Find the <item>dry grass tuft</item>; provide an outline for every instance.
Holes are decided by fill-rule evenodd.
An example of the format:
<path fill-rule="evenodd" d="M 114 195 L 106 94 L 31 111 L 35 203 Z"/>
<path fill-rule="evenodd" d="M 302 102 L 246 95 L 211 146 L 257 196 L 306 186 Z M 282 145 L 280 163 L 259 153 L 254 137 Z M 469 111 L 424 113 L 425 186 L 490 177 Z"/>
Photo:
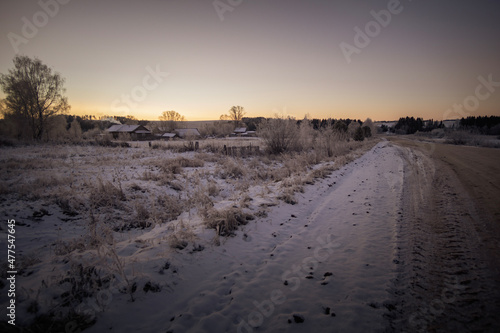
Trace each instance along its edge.
<path fill-rule="evenodd" d="M 219 174 L 222 179 L 233 178 L 235 179 L 242 178 L 246 173 L 245 169 L 242 164 L 241 161 L 237 161 L 236 159 L 227 157 L 218 162 L 220 166 L 220 172 Z"/>
<path fill-rule="evenodd" d="M 297 204 L 298 202 L 295 197 L 295 191 L 291 188 L 286 188 L 278 197 L 278 199 L 283 201 L 286 203 L 293 205 Z"/>
<path fill-rule="evenodd" d="M 93 207 L 99 208 L 100 207 L 111 207 L 118 208 L 122 207 L 121 202 L 127 200 L 120 184 L 118 188 L 108 181 L 104 182 L 99 178 L 97 185 L 91 189 L 90 196 L 90 201 Z"/>
<path fill-rule="evenodd" d="M 246 225 L 249 221 L 254 219 L 253 215 L 244 212 L 239 208 L 233 208 L 235 207 L 223 210 L 219 210 L 213 209 L 206 211 L 204 218 L 204 222 L 207 228 L 216 230 L 217 235 L 226 237 L 234 235 L 234 231 L 241 225 Z"/>
<path fill-rule="evenodd" d="M 160 224 L 166 222 L 174 220 L 183 212 L 187 205 L 187 201 L 168 195 L 160 195 L 154 202 L 151 216 L 155 222 Z"/>
<path fill-rule="evenodd" d="M 176 249 L 182 250 L 187 247 L 189 243 L 194 243 L 197 238 L 194 232 L 190 226 L 185 224 L 183 220 L 182 220 L 173 227 L 174 231 L 168 238 L 168 242 L 170 247 Z"/>

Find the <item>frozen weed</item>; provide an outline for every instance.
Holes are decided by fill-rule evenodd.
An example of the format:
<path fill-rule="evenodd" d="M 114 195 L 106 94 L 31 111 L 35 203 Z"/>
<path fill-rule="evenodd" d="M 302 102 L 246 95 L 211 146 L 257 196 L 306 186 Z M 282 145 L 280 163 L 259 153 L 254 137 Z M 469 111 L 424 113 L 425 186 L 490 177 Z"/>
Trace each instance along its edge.
<path fill-rule="evenodd" d="M 169 180 L 168 184 L 172 189 L 178 192 L 182 191 L 184 188 L 182 184 L 178 181 L 174 180 L 170 181 Z"/>
<path fill-rule="evenodd" d="M 186 203 L 185 200 L 168 195 L 160 195 L 156 200 L 155 205 L 156 211 L 154 212 L 155 216 L 154 217 L 156 221 L 162 221 L 159 223 L 168 222 L 174 220 L 184 211 Z"/>
<path fill-rule="evenodd" d="M 220 157 L 220 156 L 213 153 L 209 153 L 201 152 L 203 153 L 198 153 L 196 154 L 196 158 L 205 162 L 211 163 L 215 163 L 219 161 Z"/>
<path fill-rule="evenodd" d="M 227 157 L 221 161 L 219 161 L 219 167 L 220 165 L 219 174 L 222 179 L 232 178 L 237 179 L 242 177 L 246 174 L 245 169 L 241 163 L 241 161 L 237 161 L 236 159 Z"/>
<path fill-rule="evenodd" d="M 211 182 L 210 180 L 207 186 L 207 191 L 208 195 L 212 197 L 216 197 L 220 192 L 220 189 L 215 181 L 212 180 Z"/>
<path fill-rule="evenodd" d="M 286 188 L 278 197 L 278 199 L 283 201 L 286 203 L 293 205 L 297 204 L 298 202 L 295 197 L 295 191 L 291 188 Z"/>
<path fill-rule="evenodd" d="M 168 238 L 168 242 L 170 247 L 172 248 L 181 250 L 187 247 L 190 242 L 192 243 L 196 240 L 196 236 L 191 227 L 185 224 L 183 220 L 182 220 L 173 227 L 174 231 Z"/>
<path fill-rule="evenodd" d="M 246 225 L 249 221 L 254 219 L 253 215 L 243 212 L 242 208 L 233 208 L 235 207 L 223 210 L 212 209 L 205 211 L 204 222 L 207 227 L 208 228 L 216 230 L 216 234 L 219 236 L 230 236 L 234 235 L 234 231 L 241 225 Z"/>
<path fill-rule="evenodd" d="M 243 195 L 239 202 L 240 207 L 247 208 L 249 207 L 249 202 L 253 201 L 253 199 L 247 193 Z"/>
<path fill-rule="evenodd" d="M 143 193 L 146 191 L 139 185 L 135 183 L 131 183 L 133 184 L 129 185 L 129 189 L 132 191 L 139 191 Z"/>
<path fill-rule="evenodd" d="M 208 195 L 208 191 L 203 188 L 201 188 L 197 191 L 196 191 L 190 199 L 191 203 L 191 206 L 196 206 L 200 210 L 205 210 L 209 208 L 213 207 L 214 204 L 212 198 Z"/>
<path fill-rule="evenodd" d="M 68 240 L 62 241 L 64 240 L 58 240 L 54 243 L 52 244 L 53 246 L 54 254 L 60 256 L 68 255 L 69 254 L 76 250 L 81 251 L 85 250 L 86 246 L 85 242 L 84 242 L 83 238 L 75 238 L 73 239 Z"/>
<path fill-rule="evenodd" d="M 103 182 L 102 179 L 98 178 L 97 186 L 91 188 L 90 195 L 89 199 L 92 206 L 97 208 L 102 207 L 110 207 L 121 208 L 121 202 L 126 200 L 126 197 L 122 189 L 115 187 L 110 181 Z"/>
<path fill-rule="evenodd" d="M 148 220 L 150 216 L 149 210 L 141 203 L 136 202 L 135 205 L 135 220 L 136 220 L 139 227 L 144 228 L 150 225 L 149 221 Z"/>
<path fill-rule="evenodd" d="M 68 283 L 71 289 L 61 295 L 62 301 L 62 306 L 75 308 L 87 298 L 94 296 L 100 289 L 109 284 L 111 277 L 107 276 L 101 277 L 101 272 L 94 266 L 89 266 L 85 267 L 80 263 L 78 264 L 73 264 L 70 271 L 68 271 L 66 277 L 59 283 L 62 284 Z"/>

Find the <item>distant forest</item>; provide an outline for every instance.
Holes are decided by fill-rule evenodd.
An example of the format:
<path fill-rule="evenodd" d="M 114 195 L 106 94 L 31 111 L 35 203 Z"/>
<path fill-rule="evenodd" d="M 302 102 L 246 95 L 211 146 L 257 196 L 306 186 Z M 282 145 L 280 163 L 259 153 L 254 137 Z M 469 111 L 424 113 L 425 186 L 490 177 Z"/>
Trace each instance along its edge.
<path fill-rule="evenodd" d="M 413 134 L 417 132 L 426 132 L 445 127 L 442 121 L 426 120 L 425 122 L 422 118 L 407 117 L 399 119 L 394 128 L 390 128 L 386 125 L 382 125 L 382 132 L 391 131 L 400 134 Z M 488 116 L 480 117 L 470 116 L 466 118 L 461 118 L 458 123 L 458 129 L 465 130 L 472 132 L 476 132 L 480 134 L 489 135 L 500 135 L 500 117 L 496 116 Z"/>
<path fill-rule="evenodd" d="M 461 128 L 465 129 L 476 130 L 480 132 L 478 133 L 489 135 L 500 135 L 500 117 L 496 116 L 488 116 L 484 117 L 478 116 L 480 117 L 472 117 L 462 118 L 459 123 Z"/>
<path fill-rule="evenodd" d="M 310 120 L 312 126 L 314 130 L 325 129 L 331 127 L 347 131 L 349 125 L 354 122 L 358 122 L 361 126 L 362 121 L 358 119 L 359 120 L 348 119 L 350 118 L 344 119 L 315 119 Z M 243 117 L 242 121 L 247 127 L 247 131 L 255 131 L 260 123 L 267 118 L 263 117 Z M 297 125 L 300 125 L 304 120 L 297 120 Z"/>

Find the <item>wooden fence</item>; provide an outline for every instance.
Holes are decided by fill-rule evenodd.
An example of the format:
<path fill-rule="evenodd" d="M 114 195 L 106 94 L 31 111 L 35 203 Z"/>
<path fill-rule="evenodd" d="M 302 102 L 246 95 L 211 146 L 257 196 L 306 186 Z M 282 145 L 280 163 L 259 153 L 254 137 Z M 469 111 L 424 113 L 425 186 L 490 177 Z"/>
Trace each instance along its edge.
<path fill-rule="evenodd" d="M 223 153 L 228 156 L 237 157 L 243 157 L 252 155 L 256 155 L 260 154 L 260 147 L 258 146 L 237 146 L 227 147 L 225 144 L 223 148 Z"/>

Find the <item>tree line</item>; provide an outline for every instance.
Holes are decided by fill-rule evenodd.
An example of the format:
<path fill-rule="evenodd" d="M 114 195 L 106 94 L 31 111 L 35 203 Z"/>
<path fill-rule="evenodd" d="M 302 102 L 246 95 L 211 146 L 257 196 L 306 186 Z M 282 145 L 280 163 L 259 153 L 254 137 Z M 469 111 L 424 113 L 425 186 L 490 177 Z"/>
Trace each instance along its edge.
<path fill-rule="evenodd" d="M 477 131 L 482 134 L 491 135 L 500 135 L 500 116 L 477 116 L 479 117 L 472 116 L 468 116 L 470 117 L 460 119 L 459 124 L 462 129 Z"/>
<path fill-rule="evenodd" d="M 425 121 L 421 118 L 407 117 L 401 117 L 398 121 L 394 127 L 394 131 L 398 134 L 413 134 L 417 132 L 429 132 L 435 129 L 441 128 L 445 127 L 442 121 L 435 121 L 432 119 Z M 382 131 L 388 131 L 387 125 L 385 128 L 382 128 Z"/>

